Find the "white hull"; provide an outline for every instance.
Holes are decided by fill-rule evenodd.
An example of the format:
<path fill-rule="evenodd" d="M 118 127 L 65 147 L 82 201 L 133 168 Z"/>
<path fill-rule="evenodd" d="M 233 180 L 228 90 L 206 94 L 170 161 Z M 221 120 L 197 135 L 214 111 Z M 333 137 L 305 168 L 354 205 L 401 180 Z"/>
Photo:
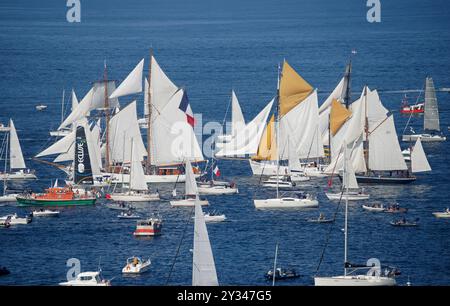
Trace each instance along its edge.
<path fill-rule="evenodd" d="M 48 217 L 59 216 L 59 213 L 61 212 L 57 211 L 46 210 L 42 211 L 32 211 L 33 217 Z"/>
<path fill-rule="evenodd" d="M 14 202 L 16 201 L 16 197 L 20 194 L 5 194 L 7 195 L 0 196 L 0 202 Z"/>
<path fill-rule="evenodd" d="M 450 218 L 450 212 L 434 212 L 432 213 L 435 217 L 440 218 Z"/>
<path fill-rule="evenodd" d="M 70 134 L 72 132 L 69 130 L 58 130 L 56 131 L 52 131 L 50 132 L 50 136 L 57 137 L 64 137 Z"/>
<path fill-rule="evenodd" d="M 288 168 L 289 167 L 283 166 L 279 166 L 279 170 L 276 161 L 265 161 L 261 162 L 250 160 L 249 161 L 253 175 L 265 175 L 269 176 L 273 175 L 277 175 L 277 170 L 280 175 L 287 173 L 289 173 Z"/>
<path fill-rule="evenodd" d="M 185 182 L 185 176 L 186 175 L 183 174 L 179 175 L 145 175 L 145 179 L 147 184 L 152 183 L 173 183 L 177 182 L 180 183 Z M 105 174 L 105 176 L 109 176 L 112 184 L 128 184 L 129 182 L 129 174 Z M 195 174 L 196 178 L 200 176 L 200 174 Z"/>
<path fill-rule="evenodd" d="M 37 179 L 36 175 L 32 173 L 28 173 L 20 171 L 12 173 L 0 173 L 0 180 L 35 180 Z"/>
<path fill-rule="evenodd" d="M 310 180 L 310 177 L 305 175 L 302 173 L 292 173 L 292 171 L 290 175 L 291 181 L 297 182 L 308 181 Z"/>
<path fill-rule="evenodd" d="M 381 276 L 377 277 L 378 276 L 358 275 L 349 275 L 347 276 L 323 277 L 315 277 L 314 280 L 315 286 L 395 286 L 396 282 L 394 278 L 385 277 Z"/>
<path fill-rule="evenodd" d="M 171 206 L 176 207 L 191 207 L 195 206 L 195 199 L 183 199 L 179 200 L 176 200 L 170 201 Z M 204 206 L 209 204 L 208 200 L 198 200 L 200 205 Z"/>
<path fill-rule="evenodd" d="M 422 142 L 441 142 L 446 140 L 446 137 L 440 135 L 422 134 L 413 134 L 411 135 L 403 135 L 402 137 L 402 141 L 412 142 L 415 141 L 420 138 Z"/>
<path fill-rule="evenodd" d="M 327 177 L 328 175 L 323 172 L 323 171 L 316 167 L 306 167 L 304 170 L 305 175 L 309 177 L 317 177 L 321 178 L 323 177 Z"/>
<path fill-rule="evenodd" d="M 314 208 L 318 207 L 318 200 L 309 199 L 287 198 L 273 198 L 275 199 L 254 200 L 254 204 L 256 208 Z"/>
<path fill-rule="evenodd" d="M 204 214 L 204 218 L 206 223 L 211 222 L 222 222 L 226 220 L 226 216 L 224 215 L 214 215 Z"/>
<path fill-rule="evenodd" d="M 10 225 L 20 225 L 27 224 L 31 222 L 31 219 L 29 218 L 22 218 L 18 217 L 15 215 L 11 215 L 10 221 Z M 0 218 L 1 221 L 5 221 L 8 217 L 9 216 L 5 216 Z"/>
<path fill-rule="evenodd" d="M 146 260 L 148 261 L 141 263 L 143 264 L 138 264 L 134 266 L 132 264 L 128 264 L 122 269 L 122 273 L 125 274 L 139 274 L 148 271 L 149 267 L 150 269 L 151 264 L 150 260 Z"/>
<path fill-rule="evenodd" d="M 370 198 L 370 195 L 368 194 L 364 194 L 348 192 L 348 200 L 351 201 L 366 200 Z M 341 193 L 326 193 L 326 197 L 327 196 L 329 200 L 337 200 L 341 199 Z M 344 192 L 342 196 L 342 200 L 344 200 L 347 198 L 347 194 Z"/>
<path fill-rule="evenodd" d="M 234 188 L 223 186 L 218 185 L 214 186 L 208 186 L 206 187 L 198 186 L 198 190 L 200 194 L 217 195 L 235 194 L 238 193 L 238 188 Z"/>
<path fill-rule="evenodd" d="M 380 207 L 374 207 L 370 206 L 362 205 L 362 208 L 365 210 L 372 212 L 382 212 L 386 210 L 386 208 L 382 206 Z"/>
<path fill-rule="evenodd" d="M 111 199 L 114 201 L 135 202 L 137 202 L 160 201 L 159 195 L 158 193 L 148 194 L 125 194 L 127 193 L 121 194 L 118 193 L 114 194 L 115 193 L 111 194 Z"/>

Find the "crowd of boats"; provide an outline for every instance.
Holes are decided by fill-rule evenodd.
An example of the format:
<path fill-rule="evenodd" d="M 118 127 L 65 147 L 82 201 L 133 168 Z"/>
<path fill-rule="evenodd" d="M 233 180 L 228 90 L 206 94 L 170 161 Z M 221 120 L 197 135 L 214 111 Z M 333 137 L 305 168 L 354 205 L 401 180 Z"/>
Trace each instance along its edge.
<path fill-rule="evenodd" d="M 37 173 L 26 166 L 13 120 L 0 129 L 4 136 L 1 153 L 5 161 L 4 170 L 0 175 L 4 187 L 0 202 L 16 202 L 20 206 L 38 207 L 32 216 L 53 216 L 60 212 L 47 208 L 94 205 L 99 198 L 104 198 L 109 208 L 122 211 L 117 217 L 123 219 L 136 219 L 135 237 L 161 235 L 163 220 L 159 215 L 144 217 L 133 210 L 133 202 L 150 203 L 162 201 L 156 184 L 184 184 L 184 192 L 180 197 L 175 186 L 169 203 L 173 207 L 193 207 L 195 211 L 193 285 L 214 285 L 218 283 L 205 223 L 226 221 L 225 215 L 212 212 L 204 213 L 202 207 L 210 204 L 206 196 L 239 194 L 238 186 L 233 182 L 217 180 L 220 175 L 219 164 L 222 159 L 247 160 L 253 175 L 260 177 L 258 185 L 274 195 L 266 198 L 256 195 L 252 202 L 256 209 L 319 208 L 318 196 L 301 190 L 303 183 L 312 180 L 328 180 L 325 194 L 330 201 L 345 202 L 345 243 L 344 276 L 315 277 L 315 285 L 392 285 L 396 283 L 393 274 L 357 274 L 362 267 L 351 265 L 347 257 L 347 209 L 349 201 L 362 201 L 370 199 L 370 185 L 363 189 L 358 184 L 398 184 L 412 183 L 418 179 L 416 173 L 431 171 L 422 142 L 438 142 L 447 140 L 440 130 L 438 106 L 433 80 L 428 76 L 425 81 L 424 102 L 420 107 L 402 107 L 401 112 L 411 115 L 424 112 L 423 134 L 403 134 L 402 141 L 406 142 L 406 148 L 402 151 L 394 121 L 394 115 L 382 103 L 377 91 L 365 86 L 356 100 L 351 100 L 351 60 L 335 88 L 319 107 L 317 90 L 311 85 L 285 60 L 278 68 L 278 79 L 274 96 L 252 120 L 245 121 L 236 93 L 232 91 L 229 107 L 231 111 L 231 129 L 215 138 L 213 155 L 210 160 L 206 160 L 194 131 L 195 119 L 185 88 L 175 85 L 164 72 L 151 52 L 148 67 L 148 77 L 144 78 L 144 58 L 119 85 L 109 79 L 106 64 L 102 81 L 96 81 L 80 102 L 72 90 L 69 115 L 64 116 L 65 100 L 63 92 L 61 122 L 58 128 L 50 133 L 52 141 L 32 158 L 36 161 L 60 169 L 66 176 L 63 186 L 53 185 L 41 192 L 8 193 L 8 181 L 24 181 L 37 179 Z M 99 274 L 89 272 L 63 285 L 88 284 L 110 284 L 99 278 Z M 134 256 L 128 260 L 124 270 L 130 273 L 137 273 L 150 265 L 150 260 L 146 261 Z M 406 212 L 406 208 L 395 205 L 388 207 L 383 204 L 366 204 L 361 207 L 370 212 Z M 0 218 L 3 226 L 30 222 L 32 217 L 19 218 L 16 214 Z M 123 102 L 143 92 L 144 118 L 137 118 L 137 100 L 130 101 L 122 108 Z M 402 219 L 392 221 L 391 225 L 406 226 L 418 223 Z M 335 221 L 322 215 L 309 222 L 328 223 Z M 432 213 L 439 218 L 450 218 L 450 211 Z M 333 184 L 336 178 L 341 179 L 341 184 Z M 280 270 L 270 275 L 282 275 Z"/>

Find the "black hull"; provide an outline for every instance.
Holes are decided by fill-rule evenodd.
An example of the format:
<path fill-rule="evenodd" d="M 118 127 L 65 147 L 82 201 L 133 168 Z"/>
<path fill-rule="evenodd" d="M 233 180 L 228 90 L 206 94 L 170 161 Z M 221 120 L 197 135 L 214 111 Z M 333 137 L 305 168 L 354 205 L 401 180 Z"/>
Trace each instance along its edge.
<path fill-rule="evenodd" d="M 379 176 L 372 176 L 356 175 L 356 179 L 358 183 L 365 183 L 372 184 L 370 183 L 385 184 L 408 184 L 414 182 L 417 178 L 412 176 L 408 177 L 401 177 Z"/>

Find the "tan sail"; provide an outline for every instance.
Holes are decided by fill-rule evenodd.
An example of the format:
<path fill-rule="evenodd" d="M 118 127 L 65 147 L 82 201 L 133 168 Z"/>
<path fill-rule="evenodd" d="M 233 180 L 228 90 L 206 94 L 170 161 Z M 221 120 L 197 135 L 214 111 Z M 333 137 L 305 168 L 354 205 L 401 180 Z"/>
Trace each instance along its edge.
<path fill-rule="evenodd" d="M 252 160 L 277 160 L 277 151 L 275 131 L 275 117 L 273 114 L 267 125 L 264 131 L 259 144 L 258 151 L 256 156 L 252 157 Z"/>
<path fill-rule="evenodd" d="M 332 135 L 335 136 L 336 134 L 342 126 L 351 115 L 351 111 L 346 109 L 342 104 L 335 99 L 332 100 L 330 115 L 330 130 Z"/>
<path fill-rule="evenodd" d="M 287 113 L 293 108 L 300 103 L 313 91 L 313 87 L 307 82 L 284 60 L 280 82 L 279 94 L 280 116 L 281 117 Z"/>

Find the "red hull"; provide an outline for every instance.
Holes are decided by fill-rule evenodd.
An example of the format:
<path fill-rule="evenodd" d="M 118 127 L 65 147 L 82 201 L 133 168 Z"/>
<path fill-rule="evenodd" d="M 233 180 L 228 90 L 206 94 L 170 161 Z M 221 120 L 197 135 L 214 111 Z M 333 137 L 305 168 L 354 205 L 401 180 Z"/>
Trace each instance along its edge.
<path fill-rule="evenodd" d="M 424 110 L 403 110 L 403 109 L 399 111 L 403 114 L 420 113 L 424 113 Z"/>

